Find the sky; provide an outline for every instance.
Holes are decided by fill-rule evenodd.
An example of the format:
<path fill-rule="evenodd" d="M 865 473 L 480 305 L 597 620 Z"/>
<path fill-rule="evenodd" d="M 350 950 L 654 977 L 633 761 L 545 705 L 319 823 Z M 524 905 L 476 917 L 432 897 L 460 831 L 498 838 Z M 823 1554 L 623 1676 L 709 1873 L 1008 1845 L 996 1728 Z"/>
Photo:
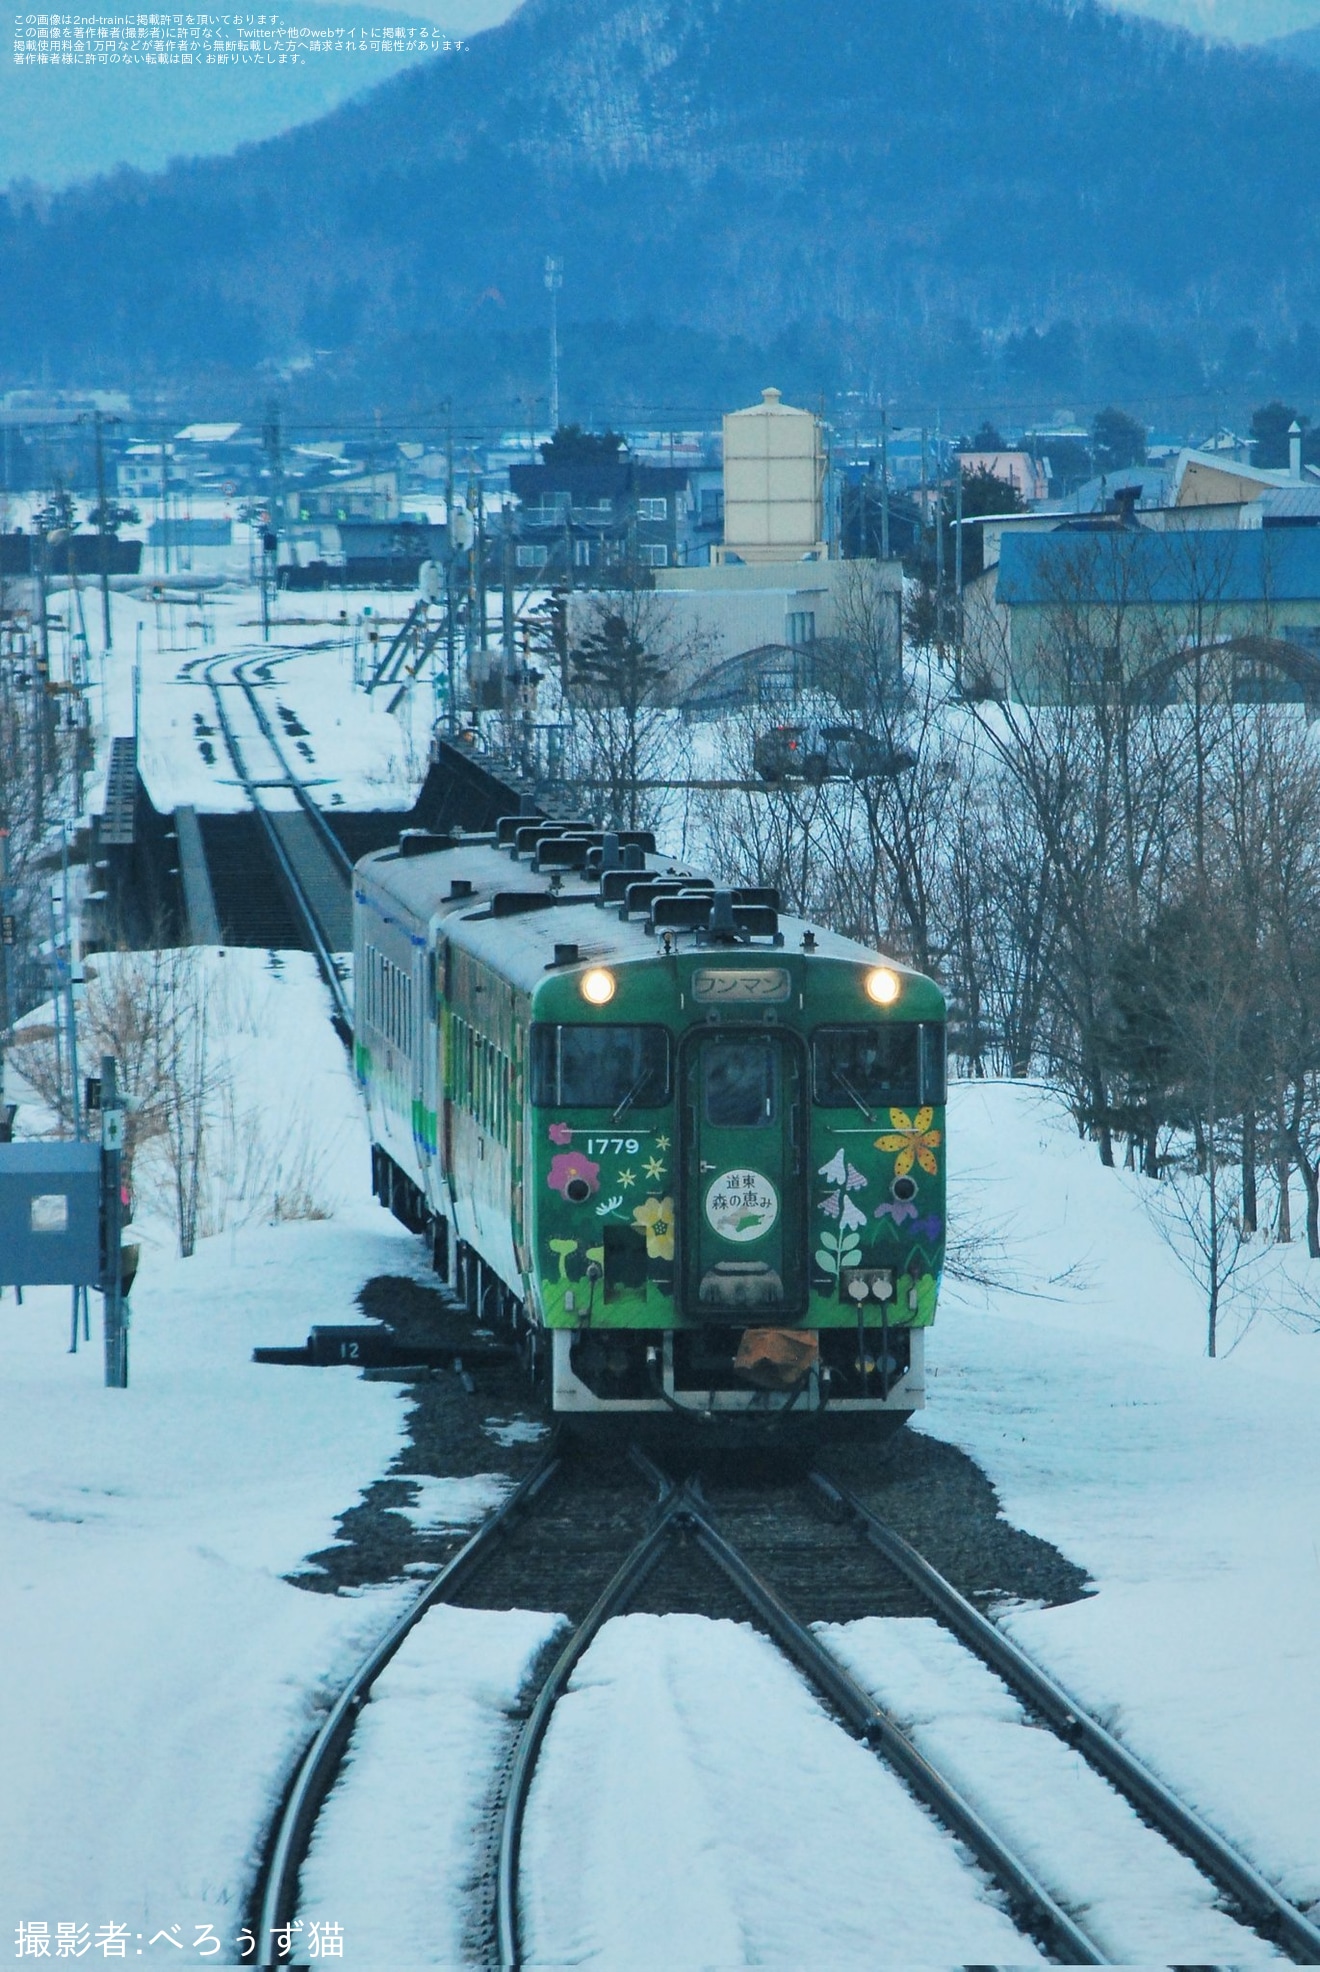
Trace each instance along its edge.
<path fill-rule="evenodd" d="M 1320 0 L 1126 0 L 1126 9 L 1238 42 L 1254 41 L 1320 24 Z M 515 0 L 419 0 L 412 0 L 405 10 L 438 19 L 458 34 L 471 34 L 499 23 L 515 10 Z"/>
<path fill-rule="evenodd" d="M 1320 0 L 1126 0 L 1126 9 L 1236 42 L 1251 42 L 1320 25 Z"/>
<path fill-rule="evenodd" d="M 1126 9 L 1236 42 L 1252 42 L 1320 24 L 1320 0 L 1126 0 Z M 470 34 L 499 23 L 515 10 L 514 0 L 411 0 L 407 10 L 440 20 L 456 33 Z"/>

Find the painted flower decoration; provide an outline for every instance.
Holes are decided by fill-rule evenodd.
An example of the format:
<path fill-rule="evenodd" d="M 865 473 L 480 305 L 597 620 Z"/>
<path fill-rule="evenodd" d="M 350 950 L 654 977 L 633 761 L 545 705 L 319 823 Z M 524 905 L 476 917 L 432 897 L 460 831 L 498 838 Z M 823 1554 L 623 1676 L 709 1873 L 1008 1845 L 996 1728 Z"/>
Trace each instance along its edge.
<path fill-rule="evenodd" d="M 557 1190 L 570 1202 L 581 1203 L 598 1191 L 600 1166 L 578 1151 L 558 1153 L 551 1161 L 547 1179 L 548 1186 Z"/>
<path fill-rule="evenodd" d="M 840 1215 L 842 1193 L 837 1189 L 826 1195 L 820 1202 L 819 1209 L 824 1215 L 837 1220 Z"/>
<path fill-rule="evenodd" d="M 915 1118 L 900 1108 L 891 1108 L 889 1114 L 893 1129 L 874 1140 L 878 1149 L 896 1152 L 895 1175 L 900 1178 L 910 1172 L 915 1161 L 923 1170 L 932 1175 L 937 1174 L 938 1166 L 934 1153 L 942 1140 L 941 1131 L 932 1128 L 934 1109 L 926 1105 L 916 1112 Z"/>
<path fill-rule="evenodd" d="M 638 1229 L 645 1234 L 648 1258 L 673 1261 L 674 1253 L 674 1223 L 673 1200 L 671 1196 L 663 1199 L 651 1197 L 633 1209 L 633 1220 Z"/>
<path fill-rule="evenodd" d="M 548 1136 L 550 1141 L 557 1145 L 567 1145 L 571 1143 L 573 1131 L 567 1123 L 560 1121 L 551 1123 L 548 1127 Z"/>
<path fill-rule="evenodd" d="M 841 1230 L 846 1231 L 861 1227 L 866 1224 L 866 1214 L 853 1203 L 852 1199 L 845 1196 L 842 1202 L 840 1221 Z"/>

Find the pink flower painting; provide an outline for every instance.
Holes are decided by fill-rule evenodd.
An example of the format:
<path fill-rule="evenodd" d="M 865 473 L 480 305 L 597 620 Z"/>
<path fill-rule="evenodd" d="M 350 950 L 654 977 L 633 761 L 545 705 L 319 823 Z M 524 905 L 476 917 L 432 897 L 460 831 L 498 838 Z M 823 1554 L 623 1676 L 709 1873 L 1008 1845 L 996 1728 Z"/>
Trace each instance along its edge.
<path fill-rule="evenodd" d="M 561 1122 L 553 1122 L 548 1127 L 548 1137 L 551 1142 L 558 1145 L 567 1145 L 571 1143 L 573 1131 L 567 1123 Z"/>
<path fill-rule="evenodd" d="M 599 1165 L 577 1151 L 560 1152 L 552 1159 L 547 1177 L 548 1186 L 557 1190 L 570 1202 L 582 1203 L 599 1190 Z"/>

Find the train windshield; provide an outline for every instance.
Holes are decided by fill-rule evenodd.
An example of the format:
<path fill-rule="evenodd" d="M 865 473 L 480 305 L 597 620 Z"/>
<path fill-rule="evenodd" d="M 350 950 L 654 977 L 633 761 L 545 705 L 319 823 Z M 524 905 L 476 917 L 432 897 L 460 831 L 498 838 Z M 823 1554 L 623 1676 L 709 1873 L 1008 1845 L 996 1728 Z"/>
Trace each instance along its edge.
<path fill-rule="evenodd" d="M 662 1106 L 670 1100 L 671 1080 L 669 1035 L 663 1027 L 647 1025 L 535 1025 L 531 1029 L 530 1069 L 531 1101 L 535 1106 L 619 1110 Z"/>
<path fill-rule="evenodd" d="M 868 1111 L 893 1105 L 940 1104 L 945 1100 L 945 1028 L 939 1023 L 823 1027 L 814 1035 L 812 1045 L 814 1102 L 834 1109 L 851 1105 Z"/>

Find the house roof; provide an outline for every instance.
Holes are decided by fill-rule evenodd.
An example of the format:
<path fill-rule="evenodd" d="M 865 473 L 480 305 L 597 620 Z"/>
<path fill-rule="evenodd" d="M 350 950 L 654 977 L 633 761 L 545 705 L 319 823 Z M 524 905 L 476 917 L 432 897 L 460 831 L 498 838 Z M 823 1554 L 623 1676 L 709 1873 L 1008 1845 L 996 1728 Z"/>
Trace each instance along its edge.
<path fill-rule="evenodd" d="M 1264 494 L 1260 503 L 1266 524 L 1279 520 L 1320 522 L 1320 483 L 1313 483 L 1274 488 Z"/>
<path fill-rule="evenodd" d="M 1320 528 L 1269 530 L 1207 529 L 1170 533 L 1140 529 L 1070 529 L 1066 525 L 1049 533 L 1004 533 L 996 593 L 999 601 L 1014 605 L 1048 605 L 1066 603 L 1147 603 L 1320 601 Z"/>

